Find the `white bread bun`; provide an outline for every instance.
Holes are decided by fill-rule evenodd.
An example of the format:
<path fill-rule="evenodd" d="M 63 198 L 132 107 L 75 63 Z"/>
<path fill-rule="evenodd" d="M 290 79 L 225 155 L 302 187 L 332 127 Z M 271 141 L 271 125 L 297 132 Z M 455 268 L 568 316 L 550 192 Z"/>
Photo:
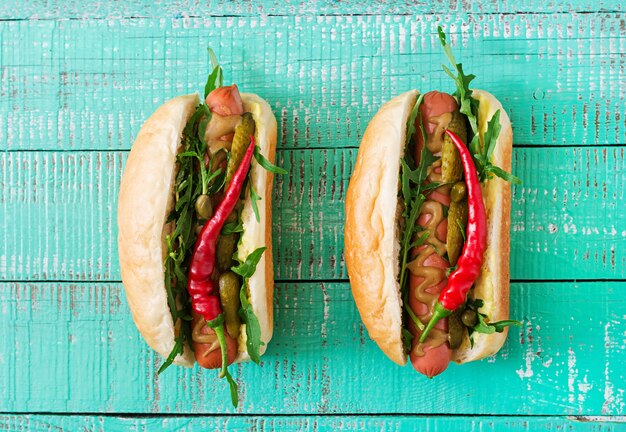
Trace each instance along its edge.
<path fill-rule="evenodd" d="M 145 122 L 138 134 L 126 163 L 120 186 L 118 206 L 118 247 L 122 279 L 135 324 L 150 347 L 166 358 L 174 347 L 176 332 L 166 297 L 163 264 L 167 249 L 165 238 L 172 226 L 165 226 L 165 222 L 174 204 L 173 190 L 176 170 L 176 155 L 180 146 L 183 129 L 199 103 L 198 94 L 191 94 L 171 99 L 158 108 Z M 250 301 L 261 326 L 262 354 L 272 336 L 273 326 L 273 276 L 271 226 L 271 192 L 273 176 L 252 160 L 250 176 L 255 189 L 263 199 L 258 202 L 260 224 L 256 220 L 250 204 L 248 191 L 242 212 L 244 231 L 241 241 L 240 258 L 260 246 L 267 246 L 254 275 L 249 281 Z M 275 118 L 268 104 L 257 95 L 241 93 L 244 110 L 252 113 L 257 126 L 255 137 L 263 155 L 273 163 L 275 157 L 277 126 Z M 183 355 L 177 356 L 173 363 L 191 367 L 195 362 L 193 353 L 187 345 Z M 244 361 L 249 358 L 240 339 L 238 361 Z M 245 330 L 242 324 L 242 333 L 245 339 Z"/>
<path fill-rule="evenodd" d="M 406 137 L 406 126 L 409 115 L 417 100 L 418 91 L 410 91 L 392 99 L 383 106 L 370 122 L 364 134 L 346 196 L 346 220 L 344 236 L 346 262 L 354 299 L 370 336 L 390 359 L 401 365 L 406 364 L 407 359 L 402 342 L 402 302 L 399 284 L 399 257 L 400 251 L 398 221 L 398 200 L 400 161 L 404 156 L 404 145 Z"/>
<path fill-rule="evenodd" d="M 364 134 L 346 196 L 345 257 L 353 295 L 362 319 L 371 337 L 391 360 L 403 366 L 408 362 L 402 339 L 402 302 L 398 278 L 399 274 L 400 230 L 398 221 L 401 210 L 398 195 L 400 187 L 400 160 L 404 155 L 407 122 L 418 95 L 418 91 L 410 91 L 392 99 L 382 107 L 370 122 Z M 509 309 L 509 263 L 510 185 L 501 179 L 495 178 L 483 183 L 482 191 L 486 207 L 488 234 L 484 263 L 473 294 L 485 302 L 480 312 L 487 314 L 490 321 L 507 320 Z M 484 133 L 488 121 L 497 109 L 501 109 L 500 122 L 502 127 L 493 157 L 493 163 L 507 171 L 511 170 L 512 132 L 509 118 L 499 102 L 487 92 L 475 90 L 472 95 L 480 101 L 478 120 L 480 134 Z M 472 349 L 466 336 L 461 347 L 454 351 L 453 359 L 459 363 L 481 359 L 498 351 L 506 338 L 506 332 L 491 335 L 475 334 Z"/>

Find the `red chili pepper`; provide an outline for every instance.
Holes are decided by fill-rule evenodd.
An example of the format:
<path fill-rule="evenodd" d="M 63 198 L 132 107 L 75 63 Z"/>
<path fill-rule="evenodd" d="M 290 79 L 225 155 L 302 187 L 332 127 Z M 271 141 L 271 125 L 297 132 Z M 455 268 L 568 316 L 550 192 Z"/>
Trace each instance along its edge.
<path fill-rule="evenodd" d="M 482 265 L 484 252 L 486 247 L 486 217 L 481 188 L 476 169 L 471 154 L 466 146 L 459 137 L 449 130 L 446 130 L 458 151 L 461 159 L 467 188 L 468 204 L 468 221 L 466 229 L 466 240 L 460 257 L 457 262 L 457 269 L 449 275 L 446 287 L 442 291 L 436 304 L 431 318 L 421 335 L 419 341 L 424 342 L 430 331 L 439 320 L 450 315 L 466 301 L 467 293 L 471 288 L 478 276 Z"/>
<path fill-rule="evenodd" d="M 255 145 L 254 138 L 251 134 L 250 144 L 239 166 L 233 176 L 224 197 L 215 211 L 213 217 L 206 222 L 196 242 L 190 265 L 188 284 L 188 291 L 191 297 L 193 310 L 202 315 L 210 326 L 218 325 L 223 321 L 221 305 L 214 283 L 211 277 L 215 267 L 215 259 L 216 245 L 219 234 L 227 218 L 233 210 L 240 195 L 253 156 Z"/>

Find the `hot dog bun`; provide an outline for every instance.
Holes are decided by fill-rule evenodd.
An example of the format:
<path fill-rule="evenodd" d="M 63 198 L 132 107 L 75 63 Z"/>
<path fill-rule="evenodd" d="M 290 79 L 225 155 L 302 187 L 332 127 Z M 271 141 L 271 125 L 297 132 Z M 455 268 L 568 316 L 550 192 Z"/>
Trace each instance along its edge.
<path fill-rule="evenodd" d="M 197 93 L 171 99 L 158 108 L 146 121 L 139 132 L 130 152 L 121 181 L 118 206 L 118 247 L 122 279 L 135 324 L 150 347 L 166 358 L 174 346 L 176 332 L 166 298 L 163 262 L 167 249 L 165 238 L 173 227 L 164 224 L 174 204 L 174 185 L 176 169 L 176 155 L 180 145 L 183 129 L 199 103 Z M 244 231 L 238 253 L 240 258 L 245 258 L 250 251 L 262 246 L 267 247 L 253 276 L 249 279 L 250 301 L 261 326 L 261 340 L 266 344 L 261 346 L 260 354 L 264 352 L 273 332 L 273 275 L 271 225 L 271 192 L 273 176 L 253 161 L 250 171 L 250 177 L 256 191 L 263 199 L 257 202 L 260 215 L 260 224 L 256 220 L 247 191 L 242 216 Z M 252 113 L 256 123 L 255 139 L 263 155 L 273 163 L 275 157 L 277 126 L 275 118 L 268 104 L 255 94 L 242 94 L 244 110 Z M 195 362 L 193 351 L 186 345 L 184 353 L 175 359 L 174 364 L 192 367 Z M 245 342 L 245 331 L 242 325 L 237 362 L 248 360 Z"/>
<path fill-rule="evenodd" d="M 402 302 L 399 284 L 400 221 L 401 205 L 398 199 L 400 184 L 400 160 L 404 155 L 407 121 L 419 94 L 417 91 L 409 91 L 392 99 L 383 106 L 370 122 L 364 134 L 346 196 L 345 255 L 353 296 L 362 319 L 371 337 L 391 360 L 402 366 L 408 362 L 402 339 Z M 484 262 L 474 290 L 476 298 L 480 298 L 485 302 L 480 312 L 487 314 L 490 321 L 507 319 L 509 310 L 509 263 L 510 185 L 498 177 L 483 183 L 483 198 L 486 204 L 488 235 Z M 506 332 L 489 335 L 474 334 L 474 347 L 470 349 L 469 338 L 454 352 L 453 359 L 459 363 L 481 359 L 498 351 L 506 338 Z M 500 115 L 501 130 L 493 157 L 493 163 L 507 171 L 511 169 L 512 135 L 511 124 L 503 108 Z M 492 94 L 476 89 L 472 95 L 480 101 L 480 111 L 478 117 L 479 131 L 483 134 L 491 116 L 502 106 Z"/>

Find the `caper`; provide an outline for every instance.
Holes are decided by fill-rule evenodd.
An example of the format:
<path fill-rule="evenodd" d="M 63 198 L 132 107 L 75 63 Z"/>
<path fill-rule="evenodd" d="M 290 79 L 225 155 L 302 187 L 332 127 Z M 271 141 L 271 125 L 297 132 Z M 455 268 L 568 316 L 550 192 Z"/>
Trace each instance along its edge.
<path fill-rule="evenodd" d="M 477 312 L 471 309 L 467 309 L 462 313 L 461 318 L 461 320 L 463 324 L 467 327 L 472 328 L 476 325 L 478 321 Z"/>
<path fill-rule="evenodd" d="M 463 338 L 465 329 L 463 326 L 458 311 L 448 316 L 448 338 L 449 344 L 451 349 L 457 349 L 461 345 Z"/>
<path fill-rule="evenodd" d="M 213 214 L 213 210 L 211 200 L 208 195 L 202 194 L 197 199 L 195 203 L 195 207 L 196 213 L 199 219 L 207 220 L 211 218 Z"/>
<path fill-rule="evenodd" d="M 458 182 L 453 185 L 453 186 L 451 190 L 451 200 L 454 202 L 459 202 L 463 200 L 466 196 L 467 193 L 466 186 L 465 182 Z"/>
<path fill-rule="evenodd" d="M 238 277 L 235 273 L 228 271 L 220 275 L 218 283 L 220 299 L 224 314 L 227 331 L 231 337 L 236 338 L 240 335 L 239 334 L 241 323 L 238 313 L 240 308 L 240 291 L 241 285 Z"/>

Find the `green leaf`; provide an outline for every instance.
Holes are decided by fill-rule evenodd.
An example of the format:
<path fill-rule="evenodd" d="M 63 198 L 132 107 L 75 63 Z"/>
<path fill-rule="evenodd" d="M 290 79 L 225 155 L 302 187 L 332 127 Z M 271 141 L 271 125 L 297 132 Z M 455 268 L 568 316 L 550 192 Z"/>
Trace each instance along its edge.
<path fill-rule="evenodd" d="M 230 390 L 231 402 L 234 408 L 237 408 L 239 399 L 238 398 L 238 385 L 233 379 L 229 371 L 227 370 L 226 369 L 224 376 L 229 384 Z"/>
<path fill-rule="evenodd" d="M 184 342 L 182 334 L 179 334 L 177 338 L 174 346 L 172 350 L 168 356 L 166 360 L 160 367 L 157 372 L 158 376 L 163 372 L 172 364 L 174 360 L 179 354 L 183 354 L 184 348 Z"/>
<path fill-rule="evenodd" d="M 449 45 L 448 45 L 446 36 L 441 26 L 438 26 L 437 29 L 439 38 L 444 50 L 444 52 L 448 58 L 451 64 L 456 65 L 456 61 Z"/>
<path fill-rule="evenodd" d="M 518 178 L 496 166 L 492 165 L 491 160 L 501 129 L 500 116 L 500 110 L 496 111 L 488 123 L 483 138 L 483 145 L 481 149 L 479 132 L 477 123 L 477 119 L 479 107 L 479 101 L 472 97 L 472 91 L 469 86 L 470 82 L 476 77 L 472 74 L 466 75 L 463 70 L 462 64 L 456 62 L 450 46 L 447 42 L 446 36 L 441 27 L 439 25 L 438 30 L 439 39 L 442 45 L 447 58 L 454 67 L 456 74 L 444 65 L 443 69 L 455 82 L 457 89 L 456 94 L 459 99 L 460 105 L 460 112 L 466 116 L 470 124 L 472 132 L 469 136 L 471 137 L 468 147 L 473 155 L 480 181 L 490 178 L 489 174 L 493 174 L 506 180 L 516 184 L 522 184 Z"/>
<path fill-rule="evenodd" d="M 210 111 L 209 110 L 208 115 L 203 116 L 199 123 L 198 130 L 198 138 L 202 144 L 202 148 L 201 149 L 203 154 L 206 150 L 207 146 L 207 144 L 205 140 L 206 131 L 208 124 L 211 119 L 212 116 Z M 202 106 L 207 106 L 204 104 L 202 104 Z"/>
<path fill-rule="evenodd" d="M 215 54 L 211 48 L 207 48 L 212 66 L 212 71 L 207 80 L 204 91 L 204 100 L 207 96 L 211 91 L 223 86 L 223 72 L 221 67 L 218 62 Z"/>
<path fill-rule="evenodd" d="M 254 150 L 254 156 L 256 160 L 259 164 L 261 166 L 266 170 L 274 174 L 287 174 L 288 171 L 271 163 L 269 160 L 265 158 L 261 152 L 260 147 L 257 145 Z"/>
<path fill-rule="evenodd" d="M 237 222 L 226 223 L 223 227 L 220 233 L 222 235 L 227 235 L 236 233 L 240 233 L 244 231 L 243 228 L 241 221 Z"/>
<path fill-rule="evenodd" d="M 198 153 L 194 151 L 186 151 L 177 154 L 177 157 L 179 160 L 187 157 L 190 157 L 198 159 L 199 157 Z"/>
<path fill-rule="evenodd" d="M 252 184 L 250 184 L 250 193 L 251 203 L 255 216 L 257 222 L 260 222 L 260 216 L 258 207 L 257 202 L 262 199 L 260 195 L 256 192 L 252 186 Z"/>
<path fill-rule="evenodd" d="M 207 47 L 207 51 L 209 56 L 209 59 L 211 63 L 211 68 L 213 69 L 218 66 L 219 66 L 219 63 L 216 55 L 214 51 L 209 47 Z"/>
<path fill-rule="evenodd" d="M 512 174 L 496 166 L 491 165 L 487 167 L 487 172 L 495 175 L 505 180 L 514 184 L 518 185 L 522 184 L 522 182 L 519 178 Z"/>
<path fill-rule="evenodd" d="M 413 334 L 407 329 L 403 327 L 402 330 L 402 336 L 403 344 L 405 352 L 409 352 L 411 349 L 412 342 L 413 338 Z"/>
<path fill-rule="evenodd" d="M 240 292 L 240 299 L 241 303 L 240 316 L 242 320 L 246 325 L 246 347 L 251 360 L 257 364 L 260 364 L 260 348 L 262 344 L 261 337 L 261 330 L 259 322 L 246 295 L 245 283 Z"/>
<path fill-rule="evenodd" d="M 410 115 L 407 122 L 406 129 L 405 149 L 409 149 L 411 138 L 416 133 L 415 122 L 417 117 L 420 112 L 419 109 L 423 101 L 424 94 L 420 94 L 420 95 L 417 99 L 415 104 L 411 111 Z"/>
<path fill-rule="evenodd" d="M 200 104 L 196 109 L 188 121 L 183 131 L 183 135 L 184 134 L 188 140 L 192 141 L 196 135 L 197 126 L 199 121 L 204 114 L 204 109 L 201 107 L 205 104 Z"/>
<path fill-rule="evenodd" d="M 425 231 L 414 241 L 409 245 L 409 250 L 422 245 L 425 243 L 429 236 L 429 232 Z"/>
<path fill-rule="evenodd" d="M 486 162 L 490 161 L 496 146 L 497 140 L 501 131 L 500 116 L 500 109 L 498 109 L 493 115 L 487 125 L 487 129 L 485 133 L 483 138 L 484 142 L 484 147 L 482 153 Z"/>
<path fill-rule="evenodd" d="M 496 322 L 490 323 L 486 322 L 485 318 L 487 318 L 486 314 L 478 313 L 478 323 L 473 327 L 473 331 L 479 333 L 488 334 L 499 333 L 503 332 L 506 327 L 511 326 L 516 326 L 521 327 L 522 323 L 518 321 L 514 320 L 504 320 Z"/>
<path fill-rule="evenodd" d="M 410 174 L 411 170 L 407 163 L 405 159 L 401 159 L 401 190 L 404 202 L 409 203 L 411 199 L 411 195 Z M 410 210 L 410 206 L 405 205 L 405 212 Z M 405 219 L 408 215 L 404 215 Z"/>
<path fill-rule="evenodd" d="M 414 125 L 417 121 L 425 143 L 425 134 L 419 109 L 422 99 L 420 96 L 413 109 L 411 115 L 415 114 L 415 118 L 407 124 L 407 134 L 405 154 L 405 158 L 401 159 L 401 191 L 404 204 L 404 208 L 402 216 L 405 221 L 405 225 L 404 230 L 401 236 L 401 249 L 400 254 L 401 260 L 399 280 L 401 290 L 404 292 L 407 278 L 406 275 L 407 270 L 406 266 L 410 249 L 413 242 L 412 238 L 416 231 L 420 207 L 425 199 L 424 191 L 429 189 L 433 185 L 423 185 L 427 175 L 427 167 L 433 163 L 436 159 L 424 144 L 421 152 L 419 165 L 415 169 L 411 169 L 410 164 L 414 162 L 411 156 L 411 131 L 416 132 Z"/>
<path fill-rule="evenodd" d="M 267 248 L 265 247 L 259 247 L 249 254 L 246 258 L 244 262 L 238 265 L 231 268 L 233 272 L 239 275 L 243 278 L 247 278 L 251 277 L 254 273 L 257 265 L 262 255 Z"/>
<path fill-rule="evenodd" d="M 214 179 L 207 189 L 207 194 L 214 195 L 220 191 L 224 185 L 226 177 L 226 173 L 225 169 L 222 173 L 221 167 L 213 173 L 218 173 L 216 176 L 212 177 Z"/>
<path fill-rule="evenodd" d="M 484 306 L 484 304 L 483 300 L 479 299 L 474 299 L 468 298 L 466 305 L 469 308 L 476 311 L 482 307 Z"/>
<path fill-rule="evenodd" d="M 408 301 L 408 291 L 407 289 L 407 294 L 404 301 L 406 310 L 411 320 L 418 329 L 422 330 L 426 327 L 425 326 L 417 316 L 410 305 Z"/>

